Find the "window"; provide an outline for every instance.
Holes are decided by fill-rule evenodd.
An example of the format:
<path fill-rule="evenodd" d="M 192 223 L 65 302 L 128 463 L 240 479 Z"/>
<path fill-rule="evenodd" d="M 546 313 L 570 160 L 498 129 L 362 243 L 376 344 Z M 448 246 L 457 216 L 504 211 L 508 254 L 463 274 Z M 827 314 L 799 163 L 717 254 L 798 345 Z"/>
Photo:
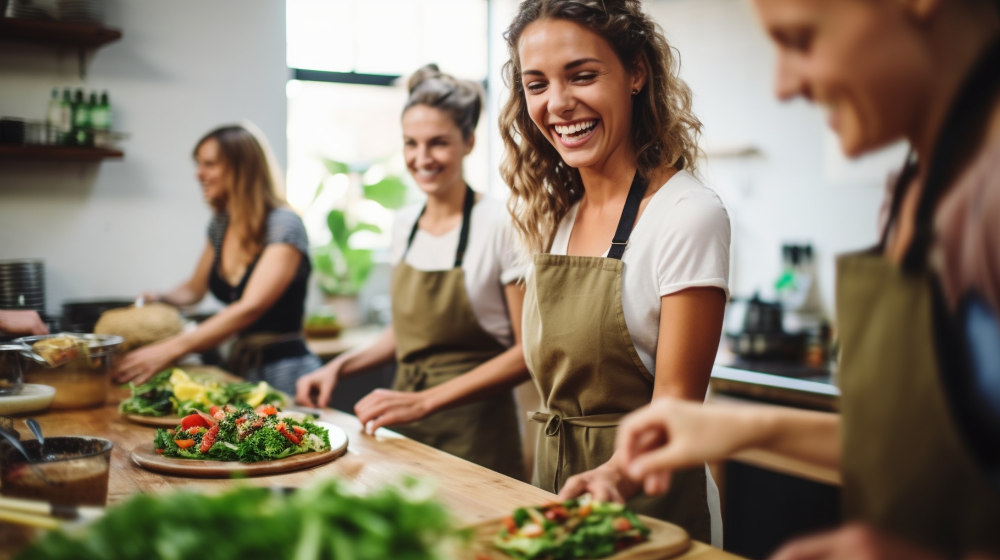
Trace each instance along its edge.
<path fill-rule="evenodd" d="M 287 0 L 287 60 L 295 78 L 287 84 L 288 110 L 288 202 L 303 212 L 312 244 L 320 245 L 330 240 L 325 225 L 325 214 L 349 195 L 345 178 L 329 178 L 321 159 L 326 158 L 366 168 L 372 163 L 370 174 L 393 173 L 401 176 L 413 188 L 401 156 L 400 112 L 406 97 L 405 78 L 422 65 L 432 62 L 455 77 L 484 81 L 488 73 L 487 0 Z M 477 147 L 466 160 L 466 180 L 480 190 L 487 189 L 489 157 L 484 114 L 477 132 Z M 375 246 L 388 245 L 388 230 L 392 216 L 375 209 L 365 219 L 382 226 L 386 234 L 367 241 Z M 326 180 L 323 196 L 314 201 L 317 185 Z"/>
<path fill-rule="evenodd" d="M 351 249 L 373 249 L 384 261 L 394 214 L 371 201 L 361 200 L 360 189 L 343 175 L 330 176 L 323 159 L 334 160 L 366 171 L 365 182 L 371 184 L 387 174 L 399 176 L 409 187 L 409 199 L 417 202 L 421 197 L 411 179 L 402 158 L 402 133 L 399 123 L 406 92 L 406 77 L 423 65 L 435 62 L 442 70 L 457 77 L 485 82 L 488 72 L 488 0 L 287 0 L 287 56 L 293 79 L 287 83 L 288 111 L 288 201 L 302 213 L 313 248 L 328 244 L 332 238 L 325 219 L 332 208 L 345 209 L 357 220 L 380 226 L 381 235 L 364 231 L 348 239 Z M 480 117 L 475 149 L 465 160 L 465 178 L 475 189 L 486 190 L 490 176 L 488 135 L 485 114 Z M 323 187 L 321 196 L 316 196 L 320 183 Z"/>

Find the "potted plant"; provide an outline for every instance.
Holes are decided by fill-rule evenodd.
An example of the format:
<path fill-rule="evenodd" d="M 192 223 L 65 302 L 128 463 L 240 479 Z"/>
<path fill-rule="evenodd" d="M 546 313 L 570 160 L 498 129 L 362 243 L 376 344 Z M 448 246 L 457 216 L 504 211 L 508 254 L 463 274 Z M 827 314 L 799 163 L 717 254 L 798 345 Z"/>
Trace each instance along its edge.
<path fill-rule="evenodd" d="M 364 206 L 361 201 L 372 201 L 389 210 L 395 210 L 406 204 L 407 188 L 400 176 L 387 174 L 377 181 L 366 182 L 365 177 L 372 164 L 349 164 L 330 159 L 324 158 L 323 163 L 330 176 L 346 175 L 348 179 L 348 193 L 327 213 L 326 223 L 330 233 L 330 241 L 324 245 L 313 247 L 311 253 L 313 268 L 320 291 L 326 296 L 328 305 L 333 308 L 344 326 L 354 326 L 358 323 L 357 310 L 357 296 L 367 281 L 375 265 L 374 250 L 357 244 L 357 234 L 363 232 L 382 233 L 382 228 L 366 220 L 360 211 Z M 319 185 L 313 199 L 314 203 L 320 196 L 328 181 L 324 180 Z"/>

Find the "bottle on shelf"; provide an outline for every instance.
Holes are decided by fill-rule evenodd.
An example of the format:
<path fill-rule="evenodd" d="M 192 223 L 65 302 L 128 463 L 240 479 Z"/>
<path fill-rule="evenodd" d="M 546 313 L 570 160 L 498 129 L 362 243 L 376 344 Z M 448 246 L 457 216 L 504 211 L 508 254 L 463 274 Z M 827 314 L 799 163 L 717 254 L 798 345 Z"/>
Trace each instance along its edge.
<path fill-rule="evenodd" d="M 73 145 L 80 146 L 91 146 L 92 142 L 90 112 L 91 114 L 91 107 L 84 96 L 84 91 L 81 89 L 76 89 L 73 105 Z"/>
<path fill-rule="evenodd" d="M 45 116 L 44 143 L 55 145 L 61 143 L 60 135 L 61 105 L 58 88 L 53 88 L 48 103 Z"/>
<path fill-rule="evenodd" d="M 108 91 L 102 91 L 99 102 L 91 109 L 91 126 L 93 130 L 93 142 L 96 147 L 109 147 L 111 144 L 111 137 L 110 132 L 112 119 L 108 95 Z"/>
<path fill-rule="evenodd" d="M 73 121 L 73 106 L 72 93 L 70 87 L 65 87 L 62 93 L 62 97 L 60 101 L 60 118 L 58 134 L 59 138 L 59 144 L 63 145 L 72 143 Z"/>

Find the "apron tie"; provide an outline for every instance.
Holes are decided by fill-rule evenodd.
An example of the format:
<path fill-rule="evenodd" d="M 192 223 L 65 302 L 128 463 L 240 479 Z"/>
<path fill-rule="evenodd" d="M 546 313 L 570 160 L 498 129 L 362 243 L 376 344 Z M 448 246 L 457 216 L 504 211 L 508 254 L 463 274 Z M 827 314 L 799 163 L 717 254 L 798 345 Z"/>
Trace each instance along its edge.
<path fill-rule="evenodd" d="M 298 333 L 255 333 L 238 337 L 233 343 L 230 349 L 227 365 L 231 373 L 244 377 L 248 372 L 256 371 L 263 365 L 265 349 L 269 346 L 298 340 L 302 340 L 302 335 Z"/>
<path fill-rule="evenodd" d="M 575 427 L 600 428 L 615 428 L 625 413 L 610 413 L 570 417 L 564 417 L 557 413 L 536 411 L 527 413 L 529 420 L 544 424 L 543 431 L 547 437 L 558 437 L 556 470 L 555 474 L 554 487 L 557 492 L 561 485 L 566 438 L 566 434 L 563 428 L 563 423 Z"/>
<path fill-rule="evenodd" d="M 426 369 L 415 364 L 406 364 L 400 363 L 398 369 L 397 375 L 401 376 L 401 381 L 395 390 L 414 391 L 420 391 L 426 386 L 428 375 Z"/>

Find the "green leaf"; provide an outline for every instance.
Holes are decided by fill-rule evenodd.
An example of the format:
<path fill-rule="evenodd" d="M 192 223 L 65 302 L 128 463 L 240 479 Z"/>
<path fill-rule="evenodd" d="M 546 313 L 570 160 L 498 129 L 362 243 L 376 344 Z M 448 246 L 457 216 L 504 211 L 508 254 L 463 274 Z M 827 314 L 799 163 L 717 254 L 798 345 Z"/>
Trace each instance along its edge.
<path fill-rule="evenodd" d="M 388 175 L 373 185 L 364 185 L 364 194 L 366 198 L 373 200 L 388 209 L 397 209 L 403 206 L 406 201 L 407 188 L 405 184 L 399 177 L 392 175 Z"/>
<path fill-rule="evenodd" d="M 331 159 L 325 158 L 321 158 L 324 166 L 328 172 L 332 175 L 345 174 L 349 173 L 349 166 L 345 163 Z"/>
<path fill-rule="evenodd" d="M 327 216 L 327 224 L 331 234 L 334 243 L 343 250 L 347 248 L 347 243 L 350 233 L 347 226 L 345 213 L 337 208 L 329 212 Z"/>
<path fill-rule="evenodd" d="M 357 293 L 367 280 L 374 266 L 374 261 L 371 250 L 349 249 L 343 253 L 347 264 L 349 286 L 354 290 L 350 293 Z"/>
<path fill-rule="evenodd" d="M 325 181 L 321 180 L 315 189 L 314 194 L 311 201 L 310 200 L 310 205 L 314 204 L 318 199 L 323 191 L 325 187 Z"/>
<path fill-rule="evenodd" d="M 350 235 L 362 231 L 368 231 L 376 233 L 381 233 L 382 229 L 377 225 L 365 222 L 360 222 L 353 227 L 350 231 Z"/>

